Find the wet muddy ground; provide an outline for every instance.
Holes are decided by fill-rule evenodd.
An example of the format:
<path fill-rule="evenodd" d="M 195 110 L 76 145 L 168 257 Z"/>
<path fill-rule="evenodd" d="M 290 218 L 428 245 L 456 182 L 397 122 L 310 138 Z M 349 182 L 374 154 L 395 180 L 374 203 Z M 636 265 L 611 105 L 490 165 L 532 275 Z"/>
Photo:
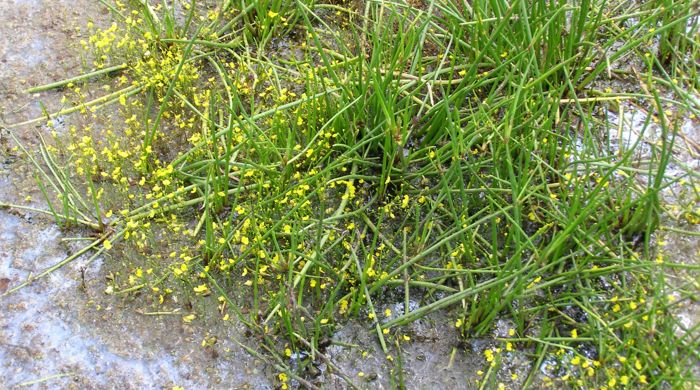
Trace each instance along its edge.
<path fill-rule="evenodd" d="M 147 315 L 141 310 L 138 300 L 130 301 L 104 294 L 111 259 L 99 259 L 89 264 L 83 257 L 8 297 L 0 298 L 0 388 L 173 388 L 274 388 L 276 372 L 271 365 L 246 353 L 237 341 L 256 349 L 255 341 L 245 338 L 242 326 L 205 320 L 185 325 L 178 314 Z M 60 108 L 60 92 L 48 92 L 31 96 L 21 91 L 28 88 L 82 73 L 82 59 L 76 44 L 81 34 L 76 28 L 91 20 L 99 25 L 108 23 L 108 12 L 94 0 L 3 0 L 0 6 L 0 123 L 9 124 L 37 117 L 42 113 L 41 102 L 51 111 Z M 488 340 L 473 340 L 466 346 L 460 341 L 451 321 L 443 315 L 436 315 L 417 322 L 403 330 L 412 340 L 402 345 L 404 377 L 411 388 L 453 388 L 476 387 L 476 371 L 484 366 L 482 351 L 491 346 Z M 35 212 L 0 208 L 0 293 L 63 259 L 80 244 L 64 234 L 46 217 Z M 366 323 L 352 322 L 338 328 L 326 353 L 336 367 L 361 387 L 390 388 L 389 367 L 373 332 Z M 41 194 L 36 188 L 30 169 L 10 146 L 7 133 L 0 135 L 0 202 L 43 208 Z M 697 236 L 682 235 L 666 231 L 657 235 L 671 260 L 697 264 L 700 246 Z M 526 357 L 513 354 L 499 376 L 507 383 L 514 372 L 523 378 L 531 367 Z M 316 383 L 327 388 L 347 387 L 321 360 L 315 367 Z M 689 301 L 679 315 L 690 328 L 700 317 L 700 305 Z M 12 129 L 22 142 L 36 145 L 38 132 L 45 131 L 39 126 Z M 676 158 L 697 171 L 699 166 L 697 156 L 680 149 Z M 680 219 L 666 218 L 665 224 L 696 232 L 699 228 Z M 685 135 L 699 143 L 697 118 L 684 126 Z M 675 187 L 664 195 L 669 204 L 680 202 L 681 188 Z M 214 347 L 202 348 L 202 339 L 217 339 Z"/>

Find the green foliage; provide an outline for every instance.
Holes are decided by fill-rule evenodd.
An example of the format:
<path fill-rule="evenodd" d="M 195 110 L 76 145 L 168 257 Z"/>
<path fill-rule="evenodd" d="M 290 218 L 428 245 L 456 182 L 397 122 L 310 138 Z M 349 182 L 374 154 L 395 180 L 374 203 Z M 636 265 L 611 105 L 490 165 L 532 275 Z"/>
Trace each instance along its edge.
<path fill-rule="evenodd" d="M 90 136 L 75 132 L 65 155 L 46 148 L 43 154 L 49 167 L 58 167 L 54 154 L 61 155 L 64 166 L 41 175 L 43 185 L 60 194 L 63 209 L 51 208 L 59 224 L 81 223 L 107 233 L 92 246 L 135 248 L 147 260 L 112 287 L 119 294 L 151 289 L 158 305 L 174 305 L 185 300 L 204 305 L 213 294 L 224 319 L 231 313 L 259 335 L 274 355 L 283 341 L 294 350 L 315 350 L 349 316 L 369 317 L 385 352 L 390 356 L 392 330 L 436 312 L 448 313 L 463 337 L 488 337 L 498 319 L 507 318 L 515 325 L 509 343 L 532 353 L 533 368 L 520 386 L 538 381 L 539 365 L 552 352 L 578 358 L 558 380 L 587 385 L 681 383 L 689 378 L 698 338 L 675 339 L 665 270 L 651 241 L 661 214 L 660 191 L 670 184 L 664 177 L 674 146 L 678 127 L 665 113 L 669 104 L 677 105 L 680 115 L 698 115 L 698 105 L 676 85 L 695 86 L 698 65 L 683 58 L 697 51 L 697 40 L 683 32 L 695 6 L 691 1 L 665 1 L 654 7 L 601 0 L 554 1 L 494 0 L 371 1 L 348 5 L 303 1 L 270 0 L 253 2 L 227 1 L 205 12 L 194 3 L 181 14 L 168 1 L 157 7 L 141 1 L 132 12 L 127 6 L 111 5 L 125 36 L 101 29 L 87 45 L 96 53 L 95 66 L 118 71 L 121 89 L 107 100 L 80 103 L 85 107 L 119 103 L 124 126 L 96 141 L 106 149 L 98 158 Z M 660 129 L 659 139 L 640 162 L 641 139 L 626 147 L 610 138 L 606 112 L 622 112 L 628 99 L 647 106 L 649 111 L 641 133 Z M 636 78 L 638 69 L 613 70 L 616 61 L 638 61 L 645 69 L 645 94 L 601 88 L 614 74 Z M 500 352 L 496 347 L 486 356 L 488 373 L 481 384 L 492 384 Z M 393 300 L 404 302 L 404 312 L 392 316 L 379 307 Z M 71 181 L 90 189 L 91 198 L 83 201 Z M 108 206 L 98 198 L 100 187 L 113 194 Z M 583 345 L 596 348 L 596 357 L 581 357 Z M 680 286 L 682 300 L 694 295 L 692 286 Z M 114 219 L 102 218 L 106 209 L 120 210 Z M 658 56 L 649 55 L 654 38 L 659 40 Z M 82 78 L 45 87 L 68 86 Z"/>

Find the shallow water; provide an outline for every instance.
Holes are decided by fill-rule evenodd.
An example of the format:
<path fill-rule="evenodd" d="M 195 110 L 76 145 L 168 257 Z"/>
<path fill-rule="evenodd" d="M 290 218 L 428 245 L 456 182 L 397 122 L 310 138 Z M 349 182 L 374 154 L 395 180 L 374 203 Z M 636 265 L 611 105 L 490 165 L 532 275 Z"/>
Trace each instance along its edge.
<path fill-rule="evenodd" d="M 160 388 L 178 385 L 190 388 L 209 387 L 220 383 L 265 385 L 264 378 L 259 377 L 260 365 L 229 342 L 222 342 L 220 348 L 230 351 L 216 359 L 199 345 L 204 335 L 200 329 L 183 325 L 179 318 L 147 317 L 136 313 L 133 306 L 103 295 L 104 284 L 100 279 L 100 261 L 87 266 L 84 259 L 80 259 L 2 300 L 0 322 L 0 381 L 10 387 L 59 374 L 68 376 L 48 380 L 42 387 L 102 388 L 118 384 L 118 388 Z M 67 252 L 60 240 L 62 234 L 50 224 L 28 221 L 24 218 L 0 211 L 0 223 L 3 228 L 0 234 L 0 275 L 14 285 L 28 276 L 30 272 L 42 269 L 63 259 Z"/>
<path fill-rule="evenodd" d="M 700 224 L 692 222 L 692 218 L 687 217 L 688 210 L 700 215 L 700 195 L 698 195 L 700 166 L 700 121 L 687 115 L 681 118 L 674 141 L 673 150 L 665 175 L 665 187 L 660 194 L 661 206 L 663 210 L 660 229 L 654 234 L 653 243 L 663 255 L 665 262 L 693 266 L 700 264 Z M 612 145 L 612 151 L 616 153 L 639 142 L 638 152 L 635 157 L 641 160 L 650 158 L 653 146 L 661 141 L 663 132 L 660 126 L 652 121 L 645 127 L 648 114 L 633 106 L 625 104 L 622 122 L 616 113 L 608 112 L 611 126 L 609 134 Z M 700 287 L 697 271 L 679 269 L 667 269 L 670 288 L 668 294 L 677 298 L 680 294 L 672 288 L 690 283 L 694 288 L 696 298 L 683 301 L 676 308 L 673 313 L 677 322 L 676 334 L 681 337 L 690 329 L 700 323 L 700 301 L 696 297 Z M 700 375 L 700 364 L 694 368 L 695 376 Z M 671 229 L 689 232 L 683 233 Z M 674 111 L 669 105 L 668 110 Z"/>

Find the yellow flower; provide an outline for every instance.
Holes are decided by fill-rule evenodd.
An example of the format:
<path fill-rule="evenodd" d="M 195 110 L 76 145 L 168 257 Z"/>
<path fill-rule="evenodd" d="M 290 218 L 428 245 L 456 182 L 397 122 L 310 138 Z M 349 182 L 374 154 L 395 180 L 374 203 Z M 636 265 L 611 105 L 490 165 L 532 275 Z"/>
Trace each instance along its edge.
<path fill-rule="evenodd" d="M 109 250 L 112 248 L 112 244 L 109 239 L 105 239 L 103 242 L 103 245 L 104 249 Z"/>
<path fill-rule="evenodd" d="M 274 18 L 276 17 L 280 14 L 271 10 L 270 10 L 267 15 L 269 16 L 267 17 Z"/>

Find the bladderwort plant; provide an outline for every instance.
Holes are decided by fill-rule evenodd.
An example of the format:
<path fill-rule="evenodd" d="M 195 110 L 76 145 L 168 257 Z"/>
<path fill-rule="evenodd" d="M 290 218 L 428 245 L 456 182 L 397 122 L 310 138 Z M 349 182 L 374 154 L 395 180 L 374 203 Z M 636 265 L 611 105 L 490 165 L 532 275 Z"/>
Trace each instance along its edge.
<path fill-rule="evenodd" d="M 674 271 L 697 272 L 698 265 L 669 263 L 653 241 L 663 211 L 659 193 L 671 184 L 665 173 L 677 144 L 679 118 L 697 116 L 697 4 L 691 1 L 638 2 L 594 0 L 527 2 L 522 0 L 334 1 L 104 2 L 115 20 L 107 29 L 88 25 L 89 37 L 80 44 L 92 54 L 92 71 L 29 91 L 61 90 L 69 107 L 16 126 L 50 123 L 57 116 L 75 114 L 98 121 L 98 112 L 113 112 L 111 121 L 56 134 L 35 153 L 25 149 L 48 205 L 48 211 L 65 230 L 78 226 L 100 233 L 86 248 L 8 292 L 13 291 L 83 255 L 117 258 L 128 250 L 140 255 L 112 277 L 106 292 L 119 296 L 148 295 L 159 312 L 181 308 L 183 322 L 197 321 L 214 304 L 223 321 L 242 321 L 263 343 L 257 348 L 242 346 L 280 371 L 277 379 L 285 389 L 293 379 L 310 388 L 317 386 L 289 358 L 301 351 L 333 365 L 324 353 L 336 325 L 355 317 L 376 333 L 398 387 L 404 382 L 400 367 L 404 325 L 441 312 L 463 338 L 491 338 L 482 370 L 464 375 L 474 377 L 481 388 L 499 386 L 498 371 L 514 350 L 524 351 L 531 363 L 528 376 L 511 378 L 513 386 L 672 387 L 695 382 L 691 369 L 698 359 L 698 325 L 679 334 L 674 309 L 698 295 L 697 281 L 672 277 Z M 659 130 L 658 142 L 648 145 L 642 138 L 626 143 L 612 136 L 609 113 L 623 114 L 633 103 L 648 113 L 641 133 Z M 513 324 L 506 337 L 493 336 L 494 324 L 502 318 Z M 399 314 L 381 308 L 397 300 L 404 308 Z M 89 101 L 86 90 L 106 91 Z M 353 388 L 356 379 L 338 373 Z"/>

